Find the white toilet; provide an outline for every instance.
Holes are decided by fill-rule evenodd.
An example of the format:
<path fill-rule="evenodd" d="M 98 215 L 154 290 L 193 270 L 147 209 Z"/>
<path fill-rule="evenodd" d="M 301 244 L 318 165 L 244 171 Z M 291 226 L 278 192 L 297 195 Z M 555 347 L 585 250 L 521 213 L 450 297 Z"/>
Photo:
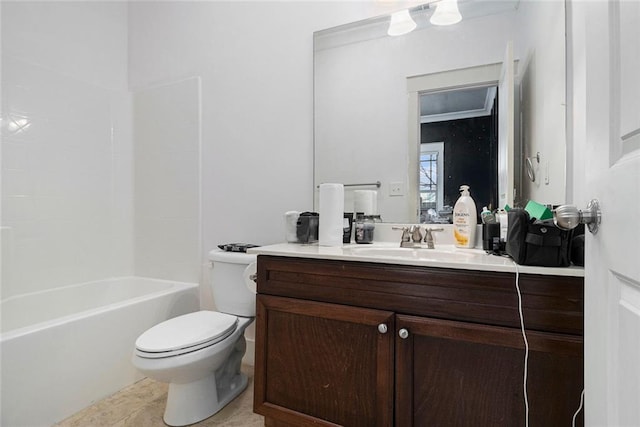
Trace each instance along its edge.
<path fill-rule="evenodd" d="M 151 328 L 137 338 L 133 358 L 133 365 L 145 375 L 156 380 L 170 383 L 164 418 L 165 423 L 171 426 L 182 426 L 192 424 L 209 417 L 219 411 L 245 389 L 247 384 L 247 376 L 240 372 L 241 362 L 246 350 L 244 331 L 255 318 L 255 284 L 250 277 L 255 271 L 256 255 L 215 250 L 209 253 L 209 258 L 212 262 L 211 283 L 216 306 L 219 311 L 199 311 L 170 319 Z"/>

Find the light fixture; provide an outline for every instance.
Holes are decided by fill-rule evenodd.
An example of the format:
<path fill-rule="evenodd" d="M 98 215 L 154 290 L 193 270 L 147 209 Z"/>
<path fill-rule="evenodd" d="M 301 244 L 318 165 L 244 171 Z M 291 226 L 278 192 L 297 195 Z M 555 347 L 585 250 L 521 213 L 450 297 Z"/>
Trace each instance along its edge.
<path fill-rule="evenodd" d="M 403 10 L 392 14 L 390 24 L 387 33 L 391 36 L 397 36 L 409 33 L 415 29 L 417 25 L 410 15 L 409 10 Z"/>
<path fill-rule="evenodd" d="M 440 26 L 451 25 L 455 24 L 461 21 L 462 17 L 458 9 L 457 0 L 441 0 L 436 3 L 436 9 L 434 13 L 430 19 L 431 24 Z"/>

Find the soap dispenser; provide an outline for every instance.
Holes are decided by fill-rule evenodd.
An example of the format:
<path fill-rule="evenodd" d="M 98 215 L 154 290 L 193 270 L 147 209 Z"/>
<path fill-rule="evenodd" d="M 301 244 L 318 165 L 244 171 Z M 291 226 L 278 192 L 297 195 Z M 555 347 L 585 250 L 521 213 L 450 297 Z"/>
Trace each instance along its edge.
<path fill-rule="evenodd" d="M 475 235 L 477 223 L 477 212 L 474 200 L 471 198 L 468 185 L 463 185 L 460 187 L 461 195 L 454 206 L 453 215 L 453 229 L 455 246 L 462 248 L 473 248 L 475 245 Z"/>

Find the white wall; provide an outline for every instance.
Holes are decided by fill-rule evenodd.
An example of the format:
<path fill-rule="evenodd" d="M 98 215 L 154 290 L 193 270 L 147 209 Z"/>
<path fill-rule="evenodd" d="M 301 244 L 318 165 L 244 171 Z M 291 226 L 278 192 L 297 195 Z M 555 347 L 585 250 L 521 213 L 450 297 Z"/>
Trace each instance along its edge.
<path fill-rule="evenodd" d="M 570 166 L 568 170 L 567 203 L 572 204 L 580 203 L 581 200 L 590 200 L 592 196 L 586 184 L 586 172 L 587 168 L 585 144 L 587 140 L 586 107 L 587 69 L 586 64 L 586 36 L 589 29 L 585 27 L 586 15 L 586 9 L 583 1 L 570 0 L 567 4 L 567 37 L 568 41 L 567 60 L 567 121 L 568 143 L 567 159 Z"/>
<path fill-rule="evenodd" d="M 282 214 L 288 210 L 313 209 L 313 128 L 313 31 L 364 18 L 378 12 L 371 3 L 353 2 L 136 2 L 129 5 L 129 83 L 134 91 L 148 86 L 196 76 L 201 79 L 202 131 L 202 283 L 208 283 L 206 253 L 221 243 L 236 242 L 269 244 L 284 240 Z M 205 286 L 204 307 L 212 304 Z"/>
<path fill-rule="evenodd" d="M 540 152 L 540 162 L 533 160 L 534 170 L 537 179 L 533 183 L 523 171 L 522 179 L 524 200 L 533 200 L 546 204 L 564 204 L 570 196 L 566 191 L 567 176 L 566 114 L 565 8 L 564 1 L 537 1 L 529 0 L 521 2 L 518 17 L 515 48 L 516 56 L 520 59 L 518 75 L 521 80 L 521 131 L 524 157 L 534 157 Z M 544 26 L 534 24 L 544 22 Z"/>
<path fill-rule="evenodd" d="M 127 90 L 127 8 L 121 3 L 2 2 L 2 249 L 2 297 L 111 276 L 132 274 L 133 270 L 132 244 L 131 131 L 130 99 Z M 22 119 L 29 125 L 16 130 Z"/>

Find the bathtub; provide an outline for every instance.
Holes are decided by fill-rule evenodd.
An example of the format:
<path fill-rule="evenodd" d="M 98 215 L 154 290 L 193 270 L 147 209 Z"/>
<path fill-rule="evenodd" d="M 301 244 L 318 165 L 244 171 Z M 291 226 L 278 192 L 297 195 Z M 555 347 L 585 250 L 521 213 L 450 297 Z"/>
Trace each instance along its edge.
<path fill-rule="evenodd" d="M 163 320 L 200 309 L 198 285 L 138 277 L 122 277 L 91 282 L 8 298 L 0 302 L 1 323 L 0 348 L 0 363 L 1 425 L 9 427 L 28 426 L 49 426 L 136 381 L 142 377 L 131 364 L 131 356 L 136 338 L 147 329 Z"/>

